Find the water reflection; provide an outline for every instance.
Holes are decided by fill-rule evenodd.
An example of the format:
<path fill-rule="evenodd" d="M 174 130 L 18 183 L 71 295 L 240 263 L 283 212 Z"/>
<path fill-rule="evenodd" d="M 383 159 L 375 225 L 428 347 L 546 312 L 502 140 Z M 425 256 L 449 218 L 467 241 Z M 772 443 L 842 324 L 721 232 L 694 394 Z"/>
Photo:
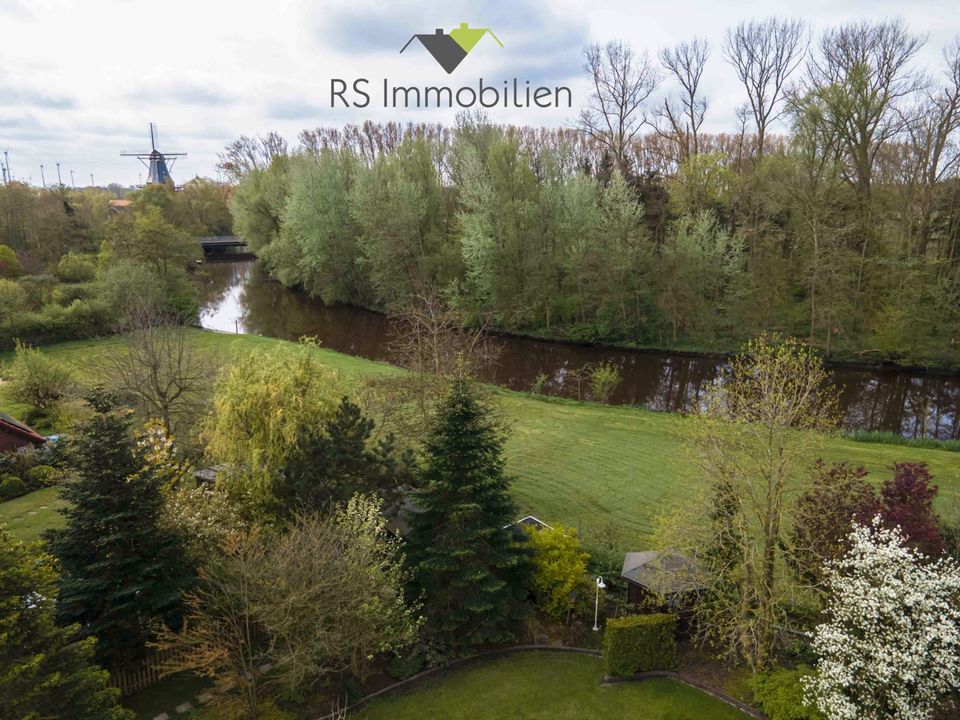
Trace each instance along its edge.
<path fill-rule="evenodd" d="M 308 335 L 318 337 L 324 346 L 344 353 L 377 360 L 391 361 L 387 345 L 389 321 L 380 314 L 350 307 L 326 305 L 272 281 L 255 261 L 206 265 L 202 326 L 225 332 L 245 332 L 290 339 Z M 620 367 L 624 379 L 611 400 L 616 403 L 638 405 L 661 411 L 683 411 L 697 405 L 724 368 L 722 362 L 709 357 L 605 349 L 518 338 L 503 338 L 497 365 L 487 371 L 485 379 L 518 390 L 528 390 L 541 372 L 547 377 L 546 393 L 576 397 L 577 390 L 572 371 L 588 363 L 613 362 Z M 840 386 L 846 428 L 891 431 L 910 437 L 959 438 L 960 376 L 927 374 L 887 368 L 871 369 L 843 367 L 832 369 L 832 380 Z"/>

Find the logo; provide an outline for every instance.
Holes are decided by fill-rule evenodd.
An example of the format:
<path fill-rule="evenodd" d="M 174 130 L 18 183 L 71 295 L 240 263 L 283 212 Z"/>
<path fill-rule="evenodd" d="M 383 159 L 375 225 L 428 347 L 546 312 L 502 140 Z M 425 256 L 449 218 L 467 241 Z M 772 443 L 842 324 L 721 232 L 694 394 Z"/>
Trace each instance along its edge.
<path fill-rule="evenodd" d="M 451 30 L 449 34 L 444 33 L 442 28 L 437 28 L 433 34 L 426 33 L 413 35 L 399 52 L 403 53 L 415 38 L 429 51 L 434 58 L 448 74 L 452 73 L 469 53 L 488 32 L 502 49 L 503 44 L 489 28 L 470 28 L 468 23 L 461 23 L 459 27 Z"/>

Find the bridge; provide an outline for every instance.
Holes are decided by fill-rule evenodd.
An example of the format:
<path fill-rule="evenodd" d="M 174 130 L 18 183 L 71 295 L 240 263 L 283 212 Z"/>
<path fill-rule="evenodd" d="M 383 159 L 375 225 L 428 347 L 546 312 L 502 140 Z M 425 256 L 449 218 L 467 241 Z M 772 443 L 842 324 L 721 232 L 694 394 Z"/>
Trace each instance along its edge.
<path fill-rule="evenodd" d="M 245 240 L 237 236 L 208 236 L 196 238 L 205 252 L 224 250 L 231 250 L 242 247 L 245 248 L 247 244 Z"/>
<path fill-rule="evenodd" d="M 198 237 L 197 241 L 201 246 L 204 256 L 212 258 L 229 256 L 233 259 L 240 257 L 253 257 L 253 254 L 247 250 L 247 242 L 238 236 L 206 236 L 204 237 Z"/>

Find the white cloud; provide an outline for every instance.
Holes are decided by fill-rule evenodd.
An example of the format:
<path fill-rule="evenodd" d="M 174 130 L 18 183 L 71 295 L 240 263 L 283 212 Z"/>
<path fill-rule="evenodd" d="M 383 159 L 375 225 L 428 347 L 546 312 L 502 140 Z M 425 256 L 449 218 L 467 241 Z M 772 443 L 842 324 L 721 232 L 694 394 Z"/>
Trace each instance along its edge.
<path fill-rule="evenodd" d="M 492 0 L 481 4 L 464 0 L 400 0 L 388 3 L 365 0 L 261 0 L 169 0 L 160 4 L 143 0 L 0 0 L 0 149 L 9 149 L 15 176 L 39 181 L 39 164 L 52 168 L 57 160 L 86 179 L 92 171 L 99 181 L 135 182 L 140 165 L 118 153 L 148 147 L 147 123 L 158 122 L 162 147 L 189 153 L 176 164 L 175 178 L 215 174 L 216 153 L 234 137 L 278 130 L 292 140 L 303 126 L 373 120 L 453 121 L 453 110 L 330 109 L 329 78 L 388 77 L 395 84 L 475 85 L 479 76 L 492 83 L 516 76 L 548 85 L 572 86 L 576 106 L 586 90 L 580 72 L 583 43 L 621 38 L 648 52 L 693 35 L 706 36 L 715 47 L 702 83 L 711 100 L 705 130 L 730 130 L 742 94 L 732 72 L 718 52 L 724 28 L 746 18 L 802 13 L 818 30 L 852 19 L 903 16 L 914 31 L 931 36 L 919 61 L 933 67 L 939 60 L 939 50 L 960 28 L 954 2 L 943 0 L 892 1 L 818 0 L 801 6 L 782 0 L 721 4 L 708 0 L 678 0 L 672 3 L 639 3 L 634 0 L 601 0 L 588 4 L 566 0 Z M 490 43 L 478 47 L 451 76 L 441 70 L 425 51 L 397 54 L 410 35 L 462 23 L 493 29 L 506 47 Z M 490 116 L 502 122 L 559 125 L 574 119 L 577 107 L 570 111 L 496 110 Z"/>

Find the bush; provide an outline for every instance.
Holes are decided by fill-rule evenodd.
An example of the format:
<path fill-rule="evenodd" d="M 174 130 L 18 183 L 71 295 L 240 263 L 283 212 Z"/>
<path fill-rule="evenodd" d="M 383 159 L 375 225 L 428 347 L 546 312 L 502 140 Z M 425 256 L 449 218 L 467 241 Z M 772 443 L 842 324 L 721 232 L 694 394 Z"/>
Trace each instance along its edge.
<path fill-rule="evenodd" d="M 589 382 L 591 399 L 596 402 L 607 403 L 615 390 L 622 380 L 622 376 L 618 367 L 611 363 L 601 363 L 589 369 Z"/>
<path fill-rule="evenodd" d="M 37 465 L 26 470 L 26 481 L 29 487 L 36 489 L 46 487 L 50 487 L 57 484 L 61 477 L 61 471 L 49 465 Z"/>
<path fill-rule="evenodd" d="M 756 675 L 751 682 L 755 702 L 771 720 L 822 720 L 823 716 L 814 708 L 804 705 L 801 678 L 811 674 L 811 669 L 806 666 L 801 666 L 796 669 L 780 669 Z"/>
<path fill-rule="evenodd" d="M 22 312 L 0 323 L 0 349 L 13 347 L 18 339 L 27 343 L 40 344 L 100 336 L 109 333 L 116 314 L 114 307 L 100 299 L 73 300 L 67 308 L 55 303 L 46 304 L 40 312 Z"/>
<path fill-rule="evenodd" d="M 12 280 L 0 278 L 0 321 L 9 318 L 14 317 L 25 309 L 27 304 L 27 298 L 26 293 L 18 283 Z"/>
<path fill-rule="evenodd" d="M 15 475 L 4 475 L 0 481 L 0 501 L 6 501 L 26 494 L 28 491 L 26 484 L 22 479 Z"/>
<path fill-rule="evenodd" d="M 10 365 L 4 369 L 4 375 L 8 377 L 7 392 L 9 399 L 43 410 L 48 409 L 68 396 L 73 388 L 73 378 L 67 367 L 39 350 L 17 342 L 14 358 Z"/>
<path fill-rule="evenodd" d="M 75 253 L 69 253 L 60 259 L 55 274 L 58 279 L 66 283 L 83 283 L 92 281 L 96 274 L 96 267 L 94 263 L 91 259 Z"/>
<path fill-rule="evenodd" d="M 673 669 L 677 662 L 677 655 L 675 635 L 677 620 L 676 616 L 664 613 L 629 616 L 611 619 L 607 622 L 603 640 L 603 654 L 605 673 L 609 676 L 625 676 L 644 671 Z"/>
<path fill-rule="evenodd" d="M 586 572 L 587 554 L 581 551 L 575 530 L 558 526 L 553 528 L 528 528 L 529 541 L 534 551 L 534 567 L 531 580 L 538 607 L 545 614 L 555 619 L 560 619 L 573 605 L 573 593 L 582 587 Z"/>
<path fill-rule="evenodd" d="M 388 675 L 397 680 L 402 680 L 417 674 L 423 670 L 426 664 L 425 659 L 422 654 L 415 652 L 411 652 L 407 654 L 395 656 L 388 664 L 386 670 Z"/>
<path fill-rule="evenodd" d="M 13 249 L 6 245 L 0 245 L 0 277 L 9 278 L 17 277 L 22 274 L 22 267 Z"/>
<path fill-rule="evenodd" d="M 63 307 L 70 306 L 75 300 L 86 300 L 92 296 L 97 286 L 93 283 L 79 283 L 75 284 L 65 284 L 57 286 L 53 291 L 53 301 Z"/>

